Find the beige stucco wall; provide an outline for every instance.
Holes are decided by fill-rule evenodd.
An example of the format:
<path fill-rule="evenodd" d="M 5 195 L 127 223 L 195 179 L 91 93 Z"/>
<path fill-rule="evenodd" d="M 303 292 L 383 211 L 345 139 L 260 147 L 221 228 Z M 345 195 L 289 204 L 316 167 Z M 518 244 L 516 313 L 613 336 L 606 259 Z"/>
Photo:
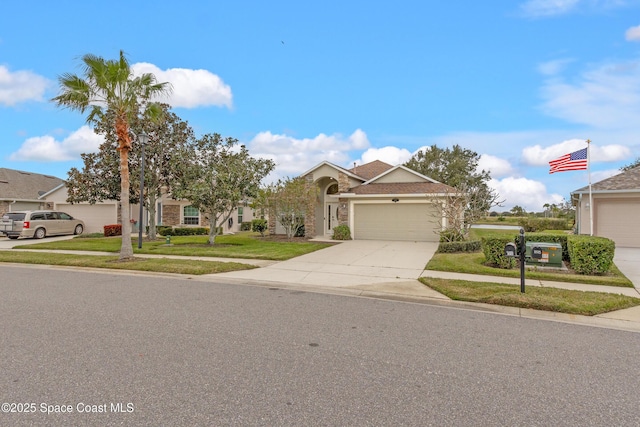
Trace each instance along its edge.
<path fill-rule="evenodd" d="M 400 168 L 398 168 L 375 180 L 374 183 L 407 183 L 422 182 L 426 182 L 426 180 L 411 172 Z"/>

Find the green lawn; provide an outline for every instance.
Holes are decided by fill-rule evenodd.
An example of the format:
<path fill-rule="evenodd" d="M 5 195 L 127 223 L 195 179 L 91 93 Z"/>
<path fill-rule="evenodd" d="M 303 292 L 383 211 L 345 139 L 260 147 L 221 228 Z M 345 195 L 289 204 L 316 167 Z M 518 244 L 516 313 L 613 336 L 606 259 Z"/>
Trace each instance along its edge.
<path fill-rule="evenodd" d="M 432 278 L 420 278 L 422 283 L 454 300 L 465 301 L 523 308 L 590 316 L 640 305 L 640 298 L 634 298 L 622 295 L 594 292 L 586 292 L 553 288 L 527 287 L 525 294 L 521 293 L 519 287 L 511 285 L 494 283 L 485 283 L 457 280 L 448 280 Z"/>
<path fill-rule="evenodd" d="M 328 247 L 332 243 L 287 241 L 277 241 L 262 237 L 257 233 L 246 232 L 232 235 L 217 236 L 215 245 L 211 246 L 207 244 L 208 236 L 171 236 L 171 246 L 165 245 L 165 238 L 161 238 L 155 241 L 147 241 L 143 239 L 142 249 L 138 249 L 138 242 L 136 237 L 132 238 L 134 254 L 153 254 L 252 259 L 285 260 Z M 101 238 L 76 238 L 75 239 L 18 246 L 15 248 L 28 249 L 73 250 L 91 251 L 119 252 L 121 244 L 121 237 Z"/>
<path fill-rule="evenodd" d="M 494 276 L 520 278 L 520 271 L 519 267 L 510 270 L 491 267 L 483 265 L 485 258 L 483 252 L 477 252 L 473 253 L 436 253 L 426 266 L 427 270 L 443 271 L 485 275 Z M 527 270 L 524 276 L 529 279 L 536 279 L 552 281 L 580 283 L 598 285 L 628 287 L 633 287 L 632 282 L 627 278 L 613 265 L 608 275 L 598 276 L 583 275 L 560 272 L 551 272 Z"/>
<path fill-rule="evenodd" d="M 64 254 L 16 251 L 0 251 L 0 262 L 8 262 L 65 266 L 99 268 L 124 270 L 147 271 L 196 275 L 219 273 L 233 271 L 250 269 L 255 267 L 250 265 L 232 262 L 201 261 L 195 262 L 191 260 L 164 258 L 136 258 L 132 261 L 118 262 L 118 256 L 107 256 Z"/>

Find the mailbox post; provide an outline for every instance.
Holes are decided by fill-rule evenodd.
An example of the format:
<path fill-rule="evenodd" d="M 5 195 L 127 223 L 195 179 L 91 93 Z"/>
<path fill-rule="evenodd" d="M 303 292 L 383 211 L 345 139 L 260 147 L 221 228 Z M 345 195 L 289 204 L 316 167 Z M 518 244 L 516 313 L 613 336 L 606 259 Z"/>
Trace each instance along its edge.
<path fill-rule="evenodd" d="M 519 259 L 520 263 L 520 277 L 521 293 L 525 293 L 525 254 L 526 250 L 524 229 L 520 227 L 519 249 L 515 243 L 507 243 L 505 246 L 505 254 L 507 257 L 511 257 Z M 541 253 L 541 248 L 536 248 Z"/>

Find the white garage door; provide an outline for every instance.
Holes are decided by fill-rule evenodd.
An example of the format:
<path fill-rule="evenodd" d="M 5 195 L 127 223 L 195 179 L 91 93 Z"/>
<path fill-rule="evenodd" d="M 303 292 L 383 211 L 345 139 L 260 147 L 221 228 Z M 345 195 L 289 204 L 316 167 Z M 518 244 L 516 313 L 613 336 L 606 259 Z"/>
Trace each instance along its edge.
<path fill-rule="evenodd" d="M 85 225 L 85 229 L 84 233 L 102 233 L 105 225 L 113 224 L 117 223 L 117 208 L 115 204 L 97 204 L 93 205 L 85 204 L 56 204 L 56 209 L 67 213 L 74 217 L 84 221 Z"/>
<path fill-rule="evenodd" d="M 432 204 L 417 204 L 388 203 L 384 204 L 354 204 L 354 238 L 361 240 L 391 240 L 414 241 L 439 241 L 439 235 L 435 232 L 441 227 L 435 216 L 436 212 Z"/>
<path fill-rule="evenodd" d="M 596 235 L 613 239 L 618 247 L 640 247 L 640 223 L 637 218 L 640 213 L 640 200 L 634 202 L 622 200 L 606 200 L 595 203 L 597 223 L 594 228 Z"/>

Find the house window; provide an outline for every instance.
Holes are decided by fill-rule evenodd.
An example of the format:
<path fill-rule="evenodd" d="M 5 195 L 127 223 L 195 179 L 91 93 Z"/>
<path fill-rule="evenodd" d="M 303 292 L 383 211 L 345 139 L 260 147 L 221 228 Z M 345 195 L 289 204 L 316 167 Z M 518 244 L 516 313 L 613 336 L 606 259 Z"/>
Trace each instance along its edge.
<path fill-rule="evenodd" d="M 191 206 L 185 206 L 183 209 L 183 223 L 186 225 L 198 225 L 199 223 L 199 213 L 197 209 L 195 207 Z"/>
<path fill-rule="evenodd" d="M 242 224 L 243 220 L 243 207 L 238 207 L 238 224 Z"/>

